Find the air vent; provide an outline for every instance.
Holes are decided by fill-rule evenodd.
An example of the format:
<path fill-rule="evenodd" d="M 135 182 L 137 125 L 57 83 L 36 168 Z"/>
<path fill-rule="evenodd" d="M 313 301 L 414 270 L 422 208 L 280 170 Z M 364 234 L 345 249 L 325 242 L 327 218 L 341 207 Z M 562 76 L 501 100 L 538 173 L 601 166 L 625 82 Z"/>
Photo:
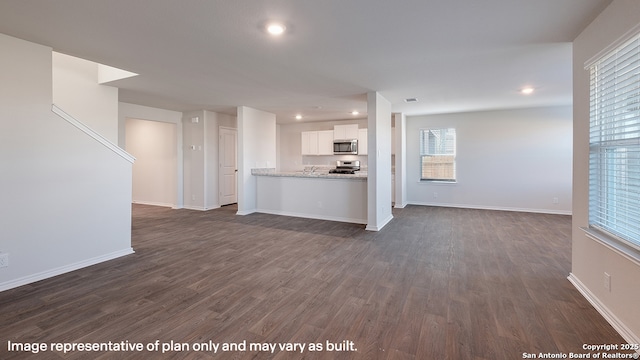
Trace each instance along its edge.
<path fill-rule="evenodd" d="M 418 102 L 418 99 L 416 98 L 407 98 L 404 100 L 407 104 L 408 103 Z"/>

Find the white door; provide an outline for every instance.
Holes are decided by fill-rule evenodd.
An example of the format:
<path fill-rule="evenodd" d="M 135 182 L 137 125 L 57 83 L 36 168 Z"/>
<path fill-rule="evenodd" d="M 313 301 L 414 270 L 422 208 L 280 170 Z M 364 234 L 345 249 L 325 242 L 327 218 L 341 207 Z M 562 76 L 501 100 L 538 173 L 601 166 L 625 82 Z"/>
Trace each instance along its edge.
<path fill-rule="evenodd" d="M 237 203 L 237 130 L 233 129 L 220 127 L 219 132 L 220 133 L 219 140 L 219 200 L 221 206 L 234 203 Z"/>

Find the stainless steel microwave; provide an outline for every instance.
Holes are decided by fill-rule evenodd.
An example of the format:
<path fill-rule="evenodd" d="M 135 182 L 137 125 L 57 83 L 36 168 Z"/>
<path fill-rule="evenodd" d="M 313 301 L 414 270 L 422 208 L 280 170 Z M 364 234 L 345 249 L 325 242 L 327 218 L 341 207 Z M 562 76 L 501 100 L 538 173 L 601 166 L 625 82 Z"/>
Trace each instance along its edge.
<path fill-rule="evenodd" d="M 349 154 L 358 155 L 358 139 L 352 139 L 350 140 L 334 140 L 333 145 L 334 155 Z"/>

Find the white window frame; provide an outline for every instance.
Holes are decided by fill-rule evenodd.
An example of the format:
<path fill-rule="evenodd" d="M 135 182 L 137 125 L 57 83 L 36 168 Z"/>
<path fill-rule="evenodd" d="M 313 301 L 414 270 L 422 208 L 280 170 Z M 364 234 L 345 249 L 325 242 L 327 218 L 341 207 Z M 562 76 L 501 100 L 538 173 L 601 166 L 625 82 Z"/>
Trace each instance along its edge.
<path fill-rule="evenodd" d="M 599 239 L 616 242 L 636 255 L 640 249 L 640 183 L 640 34 L 637 34 L 586 66 L 591 76 L 590 85 L 589 200 L 589 233 Z"/>
<path fill-rule="evenodd" d="M 457 182 L 456 156 L 457 140 L 457 136 L 455 128 L 439 128 L 424 128 L 419 130 L 420 165 L 420 181 L 433 182 L 440 182 L 453 183 Z M 436 157 L 438 156 L 452 157 L 452 162 L 451 176 L 441 176 L 425 177 L 423 166 L 426 157 Z M 427 139 L 425 141 L 425 134 L 431 132 L 431 133 L 440 132 L 447 132 L 454 137 L 447 142 L 447 139 L 443 139 L 444 143 L 439 145 L 437 149 L 431 150 Z"/>

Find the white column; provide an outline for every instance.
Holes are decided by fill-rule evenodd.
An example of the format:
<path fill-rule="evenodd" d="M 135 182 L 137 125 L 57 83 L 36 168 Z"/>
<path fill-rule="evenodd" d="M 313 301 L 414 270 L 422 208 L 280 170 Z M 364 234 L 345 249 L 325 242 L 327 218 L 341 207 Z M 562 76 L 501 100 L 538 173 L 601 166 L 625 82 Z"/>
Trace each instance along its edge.
<path fill-rule="evenodd" d="M 367 93 L 368 131 L 368 216 L 366 230 L 379 231 L 393 218 L 391 208 L 392 201 L 391 192 L 391 106 L 390 102 L 376 92 Z"/>
<path fill-rule="evenodd" d="M 276 168 L 276 115 L 244 106 L 239 106 L 237 112 L 238 135 L 238 215 L 246 215 L 256 211 L 257 198 L 256 189 L 256 181 L 255 177 L 251 175 L 251 168 Z"/>
<path fill-rule="evenodd" d="M 393 115 L 395 123 L 395 200 L 395 208 L 403 208 L 407 205 L 406 186 L 406 116 L 401 113 L 394 113 Z"/>

